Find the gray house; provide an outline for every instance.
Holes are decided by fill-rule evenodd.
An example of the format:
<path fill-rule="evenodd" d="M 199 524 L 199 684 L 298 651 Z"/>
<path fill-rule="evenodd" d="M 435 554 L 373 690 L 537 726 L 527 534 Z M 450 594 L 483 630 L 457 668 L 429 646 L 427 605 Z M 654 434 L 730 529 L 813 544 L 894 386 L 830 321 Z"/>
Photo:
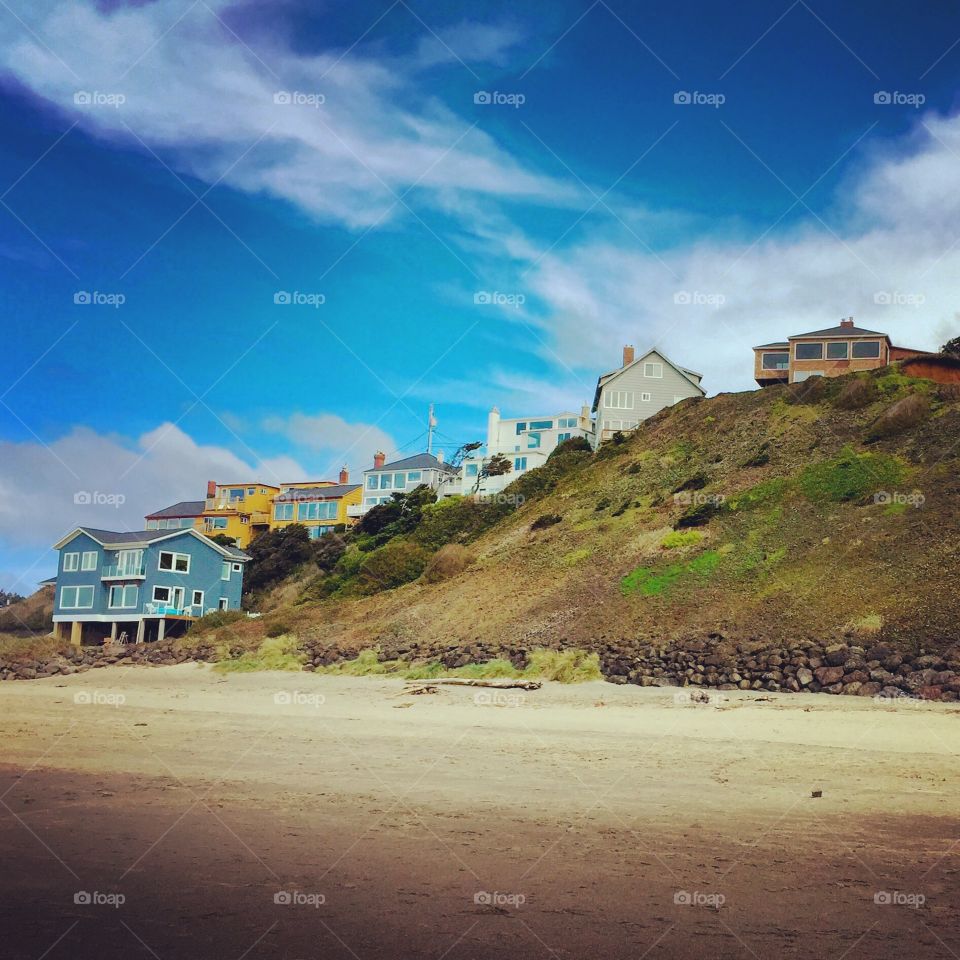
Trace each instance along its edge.
<path fill-rule="evenodd" d="M 372 469 L 364 470 L 364 492 L 362 504 L 356 508 L 348 508 L 348 516 L 360 516 L 372 507 L 390 500 L 392 494 L 409 492 L 422 484 L 436 490 L 444 483 L 456 478 L 459 471 L 444 463 L 442 458 L 429 453 L 422 453 L 387 463 L 385 453 L 376 452 Z"/>
<path fill-rule="evenodd" d="M 596 414 L 594 440 L 595 447 L 609 439 L 618 431 L 627 433 L 660 410 L 690 397 L 703 397 L 706 393 L 700 385 L 702 375 L 677 365 L 659 351 L 652 349 L 637 357 L 632 346 L 628 345 L 623 348 L 623 361 L 620 368 L 602 375 L 598 379 L 592 410 Z"/>
<path fill-rule="evenodd" d="M 215 610 L 240 610 L 244 565 L 250 557 L 238 548 L 219 545 L 195 530 L 148 530 L 133 532 L 115 532 L 78 526 L 53 546 L 60 552 L 53 615 L 55 635 L 72 643 L 99 642 L 109 635 L 113 640 L 123 633 L 139 642 L 149 639 L 162 639 L 166 631 L 183 632 L 190 621 Z"/>

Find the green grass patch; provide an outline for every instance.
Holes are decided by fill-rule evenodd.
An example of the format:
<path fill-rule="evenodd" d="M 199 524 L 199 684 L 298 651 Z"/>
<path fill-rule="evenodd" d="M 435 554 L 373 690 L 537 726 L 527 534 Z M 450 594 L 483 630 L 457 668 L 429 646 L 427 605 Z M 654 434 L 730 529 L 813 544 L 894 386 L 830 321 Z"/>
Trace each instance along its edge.
<path fill-rule="evenodd" d="M 772 503 L 777 503 L 783 500 L 790 488 L 790 483 L 787 477 L 772 478 L 728 499 L 725 504 L 726 509 L 732 511 L 745 510 Z"/>
<path fill-rule="evenodd" d="M 249 651 L 235 658 L 221 660 L 214 664 L 214 670 L 220 673 L 239 673 L 274 670 L 289 671 L 300 671 L 306 658 L 297 645 L 296 638 L 289 636 L 266 638 L 255 651 Z"/>
<path fill-rule="evenodd" d="M 590 557 L 593 551 L 589 548 L 584 548 L 571 551 L 561 557 L 561 563 L 565 566 L 571 567 L 577 565 Z"/>
<path fill-rule="evenodd" d="M 712 575 L 720 564 L 723 557 L 719 551 L 708 550 L 686 563 L 675 563 L 663 568 L 639 567 L 621 579 L 621 590 L 625 597 L 638 592 L 646 596 L 659 596 L 667 592 L 682 580 L 694 577 L 706 578 Z"/>
<path fill-rule="evenodd" d="M 697 530 L 692 529 L 690 530 L 679 530 L 673 531 L 665 536 L 661 542 L 660 546 L 665 549 L 674 549 L 686 547 L 700 543 L 704 536 Z"/>
<path fill-rule="evenodd" d="M 881 490 L 894 488 L 903 481 L 905 469 L 897 458 L 885 454 L 875 453 L 858 454 L 852 447 L 847 446 L 834 458 L 806 467 L 801 473 L 798 480 L 799 489 L 813 503 L 835 503 L 860 501 Z"/>

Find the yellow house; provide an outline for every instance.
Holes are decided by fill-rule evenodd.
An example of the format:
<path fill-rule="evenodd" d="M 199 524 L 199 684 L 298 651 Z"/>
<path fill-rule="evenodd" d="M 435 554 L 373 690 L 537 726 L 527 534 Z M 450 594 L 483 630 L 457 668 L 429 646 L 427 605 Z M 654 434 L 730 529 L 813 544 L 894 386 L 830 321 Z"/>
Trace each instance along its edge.
<path fill-rule="evenodd" d="M 280 529 L 298 523 L 306 527 L 312 539 L 333 531 L 336 526 L 356 523 L 355 519 L 347 515 L 348 507 L 360 505 L 362 498 L 362 484 L 349 484 L 349 475 L 345 467 L 340 473 L 339 482 L 325 481 L 309 481 L 285 484 L 274 498 L 270 525 L 271 529 Z"/>
<path fill-rule="evenodd" d="M 222 484 L 211 481 L 208 485 L 204 509 L 201 518 L 201 529 L 204 534 L 211 536 L 222 534 L 233 539 L 237 546 L 243 549 L 260 533 L 271 528 L 272 499 L 282 490 L 280 486 L 256 482 Z"/>

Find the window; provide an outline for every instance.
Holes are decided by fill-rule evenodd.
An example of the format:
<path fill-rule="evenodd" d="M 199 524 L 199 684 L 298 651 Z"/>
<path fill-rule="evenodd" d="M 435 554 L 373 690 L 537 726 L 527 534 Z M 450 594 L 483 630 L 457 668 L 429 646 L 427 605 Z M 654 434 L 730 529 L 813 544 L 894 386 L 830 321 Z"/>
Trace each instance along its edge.
<path fill-rule="evenodd" d="M 406 477 L 404 473 L 399 473 L 394 475 L 394 488 L 403 488 L 406 483 Z"/>
<path fill-rule="evenodd" d="M 298 509 L 298 520 L 336 519 L 338 505 L 336 501 L 315 501 L 299 504 Z"/>
<path fill-rule="evenodd" d="M 229 500 L 240 500 L 244 499 L 244 488 L 237 488 L 235 489 L 231 489 L 229 493 Z"/>
<path fill-rule="evenodd" d="M 94 593 L 94 586 L 71 586 L 61 588 L 60 601 L 60 607 L 63 609 L 89 609 L 93 607 Z"/>
<path fill-rule="evenodd" d="M 647 392 L 643 392 L 641 395 L 641 402 L 650 402 L 652 398 L 651 393 Z"/>
<path fill-rule="evenodd" d="M 79 553 L 75 552 L 63 554 L 63 572 L 76 572 L 79 568 Z"/>
<path fill-rule="evenodd" d="M 558 433 L 558 442 L 561 443 L 571 438 L 572 434 L 568 432 Z"/>
<path fill-rule="evenodd" d="M 536 449 L 540 447 L 541 443 L 541 433 L 529 433 L 527 439 L 527 449 Z"/>
<path fill-rule="evenodd" d="M 823 356 L 823 343 L 797 343 L 795 346 L 795 358 L 798 360 L 810 360 L 821 359 Z"/>
<path fill-rule="evenodd" d="M 124 550 L 119 552 L 117 556 L 116 575 L 121 576 L 139 576 L 144 574 L 143 561 L 143 550 Z M 113 570 L 108 571 L 112 574 Z"/>
<path fill-rule="evenodd" d="M 168 603 L 171 598 L 171 588 L 163 586 L 154 586 L 153 591 L 153 602 Z"/>
<path fill-rule="evenodd" d="M 200 590 L 193 590 L 192 595 L 191 606 L 198 606 L 202 608 L 204 603 L 204 591 Z"/>
<path fill-rule="evenodd" d="M 826 355 L 827 359 L 848 359 L 849 343 L 845 342 L 827 342 Z"/>
<path fill-rule="evenodd" d="M 514 458 L 514 468 L 517 472 L 526 470 L 527 466 L 527 457 L 518 457 Z"/>
<path fill-rule="evenodd" d="M 158 522 L 157 520 L 147 520 L 146 525 L 146 530 L 154 530 L 159 529 Z"/>
<path fill-rule="evenodd" d="M 478 473 L 478 464 L 474 463 L 469 463 L 465 465 L 465 476 L 470 477 L 476 477 Z"/>
<path fill-rule="evenodd" d="M 221 580 L 228 581 L 230 578 L 230 563 L 225 561 L 222 565 L 221 574 Z"/>
<path fill-rule="evenodd" d="M 206 518 L 206 523 L 207 529 L 227 529 L 228 518 L 224 517 L 214 517 L 212 518 Z"/>
<path fill-rule="evenodd" d="M 255 488 L 253 487 L 248 487 L 246 491 L 247 495 L 252 497 L 255 493 Z"/>
<path fill-rule="evenodd" d="M 97 566 L 97 551 L 86 551 L 82 554 L 80 570 L 85 571 L 89 571 L 96 570 Z"/>
<path fill-rule="evenodd" d="M 277 521 L 283 521 L 292 520 L 294 516 L 294 503 L 281 503 L 275 504 L 274 511 L 274 519 Z"/>
<path fill-rule="evenodd" d="M 549 430 L 553 429 L 553 420 L 543 420 L 541 421 L 536 421 L 530 422 L 529 427 L 530 430 Z"/>
<path fill-rule="evenodd" d="M 789 366 L 789 354 L 786 352 L 773 352 L 771 353 L 763 353 L 761 361 L 761 369 L 766 370 L 786 370 Z"/>
<path fill-rule="evenodd" d="M 658 362 L 644 362 L 644 378 L 663 378 L 663 364 Z"/>
<path fill-rule="evenodd" d="M 242 569 L 242 564 L 237 562 L 233 563 L 232 568 L 234 572 L 240 572 Z"/>
<path fill-rule="evenodd" d="M 420 483 L 422 478 L 422 471 L 414 471 L 407 474 L 407 479 L 408 483 Z"/>
<path fill-rule="evenodd" d="M 218 606 L 220 610 L 227 610 L 229 606 L 229 602 L 228 598 L 220 598 Z"/>
<path fill-rule="evenodd" d="M 189 573 L 190 569 L 190 556 L 186 554 L 177 553 L 166 551 L 161 551 L 159 555 L 158 570 L 181 573 Z"/>
<path fill-rule="evenodd" d="M 131 584 L 127 585 L 114 585 L 110 587 L 108 605 L 111 608 L 118 608 L 131 609 L 137 607 L 138 593 L 138 586 Z"/>
<path fill-rule="evenodd" d="M 880 357 L 881 353 L 879 341 L 857 341 L 852 344 L 852 357 L 855 359 L 875 359 Z"/>
<path fill-rule="evenodd" d="M 634 393 L 630 391 L 606 391 L 604 399 L 604 406 L 613 409 L 634 409 L 635 402 L 634 397 Z"/>
<path fill-rule="evenodd" d="M 377 504 L 377 498 L 365 498 L 364 505 L 369 507 Z"/>
<path fill-rule="evenodd" d="M 392 488 L 392 475 L 388 474 L 384 474 L 380 476 L 380 482 L 379 486 L 381 490 L 390 489 Z"/>
<path fill-rule="evenodd" d="M 378 488 L 378 477 L 375 475 L 371 475 L 367 477 L 367 489 L 374 490 Z"/>
<path fill-rule="evenodd" d="M 577 418 L 573 417 L 567 418 L 559 418 L 557 422 L 559 429 L 568 428 L 573 428 L 577 426 Z"/>
<path fill-rule="evenodd" d="M 527 426 L 527 422 L 517 422 L 516 427 L 516 434 L 519 435 L 526 430 Z"/>

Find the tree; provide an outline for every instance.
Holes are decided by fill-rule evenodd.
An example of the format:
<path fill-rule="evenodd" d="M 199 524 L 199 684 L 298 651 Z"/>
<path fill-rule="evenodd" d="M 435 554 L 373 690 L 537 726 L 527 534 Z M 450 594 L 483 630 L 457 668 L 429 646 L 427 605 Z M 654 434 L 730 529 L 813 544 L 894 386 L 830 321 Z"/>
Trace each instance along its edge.
<path fill-rule="evenodd" d="M 219 545 L 223 546 L 234 547 L 236 546 L 236 539 L 225 534 L 220 533 L 212 535 L 207 535 L 210 540 Z"/>
<path fill-rule="evenodd" d="M 362 533 L 376 536 L 384 542 L 391 537 L 409 532 L 417 526 L 421 519 L 423 507 L 437 501 L 436 492 L 424 484 L 407 493 L 393 493 L 389 501 L 372 508 L 363 515 L 357 525 L 358 530 Z"/>
<path fill-rule="evenodd" d="M 246 552 L 251 556 L 244 573 L 244 592 L 251 593 L 272 587 L 290 575 L 299 567 L 311 559 L 313 552 L 313 545 L 306 527 L 299 524 L 292 524 L 287 527 L 268 531 L 261 534 L 252 541 Z"/>
<path fill-rule="evenodd" d="M 960 336 L 958 336 L 945 343 L 940 349 L 940 353 L 953 358 L 960 359 Z"/>

